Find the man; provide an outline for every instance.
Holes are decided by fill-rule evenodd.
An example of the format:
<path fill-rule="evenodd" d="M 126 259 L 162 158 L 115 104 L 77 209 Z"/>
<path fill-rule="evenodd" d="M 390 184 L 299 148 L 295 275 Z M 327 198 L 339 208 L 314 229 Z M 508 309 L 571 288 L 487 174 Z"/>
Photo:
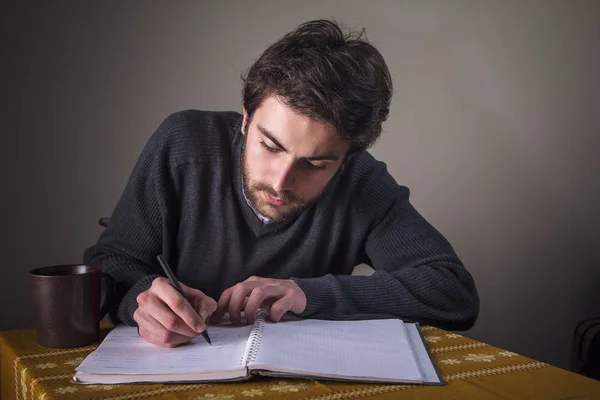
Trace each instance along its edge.
<path fill-rule="evenodd" d="M 410 205 L 408 189 L 397 184 L 385 167 L 365 150 L 379 138 L 382 123 L 387 119 L 392 92 L 392 80 L 382 55 L 359 34 L 345 34 L 335 22 L 321 20 L 304 23 L 268 48 L 244 76 L 243 113 L 188 110 L 170 115 L 158 128 L 145 147 L 107 227 L 96 244 L 85 251 L 84 263 L 99 265 L 116 280 L 115 300 L 111 313 L 113 320 L 138 326 L 140 335 L 148 342 L 171 347 L 186 343 L 206 329 L 207 318 L 216 323 L 228 312 L 233 324 L 252 323 L 259 307 L 269 307 L 271 320 L 278 321 L 287 311 L 301 317 L 340 319 L 398 318 L 455 329 L 469 329 L 478 317 L 479 301 L 474 282 L 448 242 Z M 187 300 L 163 276 L 155 257 L 162 253 L 181 281 Z M 354 267 L 365 262 L 377 271 L 370 277 L 350 275 Z"/>

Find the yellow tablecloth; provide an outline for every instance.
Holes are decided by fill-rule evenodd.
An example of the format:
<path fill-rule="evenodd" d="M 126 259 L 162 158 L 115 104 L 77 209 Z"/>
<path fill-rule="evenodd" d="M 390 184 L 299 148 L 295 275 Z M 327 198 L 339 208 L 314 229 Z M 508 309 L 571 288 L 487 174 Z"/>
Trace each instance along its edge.
<path fill-rule="evenodd" d="M 256 399 L 263 400 L 268 398 L 285 399 L 334 399 L 357 398 L 396 399 L 600 399 L 600 382 L 549 365 L 457 334 L 431 327 L 422 327 L 423 333 L 446 384 L 441 386 L 336 383 L 323 381 L 263 378 L 256 378 L 242 383 L 200 384 L 80 385 L 70 382 L 74 369 L 97 345 L 72 349 L 47 349 L 37 345 L 35 331 L 31 329 L 0 332 L 0 396 L 2 400 L 50 399 L 110 399 L 114 400 L 137 399 L 226 400 Z M 104 328 L 104 335 L 109 328 Z"/>

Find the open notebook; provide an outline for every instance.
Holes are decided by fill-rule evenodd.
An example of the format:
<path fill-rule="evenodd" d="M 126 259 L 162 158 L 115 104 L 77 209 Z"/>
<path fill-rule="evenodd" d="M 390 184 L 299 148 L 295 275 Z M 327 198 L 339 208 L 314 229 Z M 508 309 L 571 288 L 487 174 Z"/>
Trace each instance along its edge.
<path fill-rule="evenodd" d="M 120 325 L 112 330 L 98 348 L 87 357 L 76 369 L 73 382 L 87 384 L 105 384 L 155 382 L 197 382 L 245 380 L 256 374 L 272 376 L 374 382 L 429 384 L 443 384 L 428 352 L 417 325 L 403 322 L 397 319 L 353 321 L 299 320 L 271 323 L 263 314 L 250 326 L 237 327 L 230 325 L 209 326 L 213 346 L 208 345 L 200 336 L 188 344 L 174 348 L 165 348 L 147 343 L 138 336 L 136 328 Z"/>

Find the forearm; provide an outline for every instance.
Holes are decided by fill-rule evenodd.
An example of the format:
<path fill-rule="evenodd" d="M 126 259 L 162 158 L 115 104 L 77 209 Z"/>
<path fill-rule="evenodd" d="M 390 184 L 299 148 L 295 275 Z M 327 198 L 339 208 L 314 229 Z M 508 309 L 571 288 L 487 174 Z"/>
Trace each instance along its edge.
<path fill-rule="evenodd" d="M 404 267 L 391 272 L 377 271 L 371 276 L 344 275 L 340 276 L 328 275 L 317 278 L 294 279 L 307 296 L 307 306 L 301 317 L 341 319 L 354 319 L 395 317 L 454 330 L 462 330 L 470 328 L 478 315 L 479 301 L 472 278 L 461 266 L 446 262 L 439 261 L 413 267 Z"/>

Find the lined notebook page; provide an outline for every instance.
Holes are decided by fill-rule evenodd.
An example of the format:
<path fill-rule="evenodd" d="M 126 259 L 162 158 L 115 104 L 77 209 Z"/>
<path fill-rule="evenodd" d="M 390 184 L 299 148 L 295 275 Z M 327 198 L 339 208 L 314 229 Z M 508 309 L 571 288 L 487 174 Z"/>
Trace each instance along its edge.
<path fill-rule="evenodd" d="M 274 371 L 303 373 L 312 376 L 342 377 L 360 379 L 378 378 L 374 380 L 400 380 L 410 382 L 420 382 L 422 377 L 409 343 L 402 320 L 343 321 L 307 320 L 273 323 L 265 322 L 262 332 L 262 337 L 259 349 L 249 367 Z"/>
<path fill-rule="evenodd" d="M 196 337 L 188 344 L 173 348 L 166 348 L 148 343 L 138 336 L 136 328 L 123 325 L 119 325 L 112 330 L 98 348 L 85 359 L 76 370 L 87 373 L 104 374 L 161 374 L 198 373 L 210 371 L 229 371 L 244 368 L 242 364 L 242 357 L 251 326 L 236 327 L 230 326 L 209 326 L 209 332 L 213 346 L 206 343 L 202 337 Z"/>

